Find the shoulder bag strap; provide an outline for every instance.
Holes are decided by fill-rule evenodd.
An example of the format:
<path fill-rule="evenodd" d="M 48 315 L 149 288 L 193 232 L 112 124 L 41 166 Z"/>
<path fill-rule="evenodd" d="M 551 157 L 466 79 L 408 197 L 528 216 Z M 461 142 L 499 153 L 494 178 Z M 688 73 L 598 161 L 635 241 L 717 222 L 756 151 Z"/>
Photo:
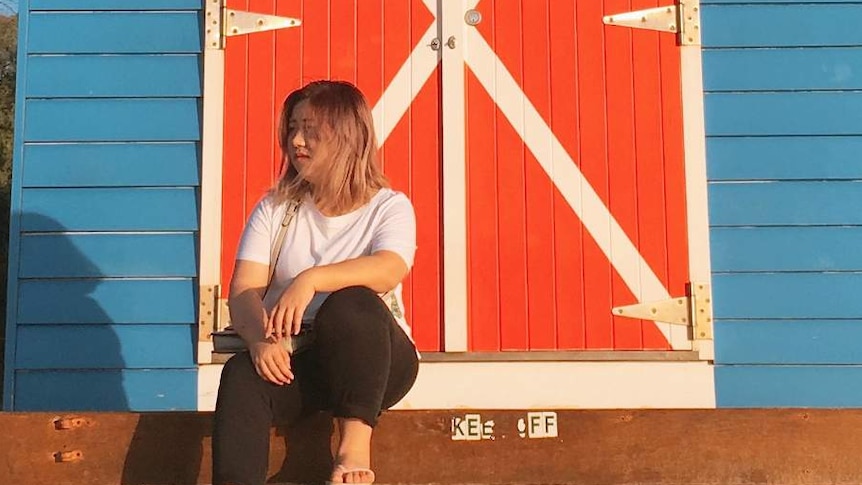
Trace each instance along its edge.
<path fill-rule="evenodd" d="M 271 249 L 271 253 L 268 278 L 267 283 L 267 290 L 271 283 L 283 244 L 287 228 L 294 217 L 300 204 L 296 201 L 288 201 L 284 217 L 279 228 L 276 239 Z"/>

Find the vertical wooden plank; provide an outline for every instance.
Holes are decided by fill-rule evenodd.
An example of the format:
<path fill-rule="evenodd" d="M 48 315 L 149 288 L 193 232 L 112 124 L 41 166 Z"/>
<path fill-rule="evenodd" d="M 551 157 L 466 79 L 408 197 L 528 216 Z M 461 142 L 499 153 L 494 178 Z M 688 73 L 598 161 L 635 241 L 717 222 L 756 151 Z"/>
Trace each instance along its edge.
<path fill-rule="evenodd" d="M 582 154 L 579 149 L 581 143 L 578 116 L 580 110 L 578 64 L 579 45 L 575 29 L 576 21 L 575 2 L 552 0 L 549 9 L 551 117 L 552 126 L 557 137 L 570 156 L 577 162 L 581 160 Z M 554 188 L 553 195 L 555 280 L 555 299 L 557 323 L 558 349 L 583 349 L 585 345 L 584 289 L 582 252 L 583 248 L 583 226 L 561 194 Z"/>
<path fill-rule="evenodd" d="M 606 47 L 601 23 L 596 20 L 604 16 L 603 5 L 599 2 L 575 2 L 578 39 L 578 83 L 580 104 L 579 119 L 584 120 L 581 124 L 580 169 L 602 200 L 608 201 L 607 137 L 606 124 L 604 56 Z M 611 315 L 607 309 L 611 307 L 611 272 L 606 258 L 591 236 L 585 236 L 583 254 L 585 315 L 586 319 L 586 349 L 613 348 L 613 337 Z"/>
<path fill-rule="evenodd" d="M 222 224 L 221 285 L 222 297 L 227 297 L 228 287 L 233 270 L 239 236 L 248 214 L 245 207 L 245 171 L 247 107 L 247 87 L 248 39 L 247 35 L 229 38 L 225 46 L 225 76 L 223 176 Z M 228 4 L 229 8 L 248 10 L 248 0 L 231 0 Z"/>
<path fill-rule="evenodd" d="M 528 348 L 532 350 L 551 350 L 557 348 L 555 293 L 555 270 L 553 245 L 554 239 L 554 186 L 531 152 L 527 153 L 525 186 L 527 215 L 526 220 L 527 285 L 528 299 Z M 523 54 L 524 70 L 523 89 L 528 98 L 552 129 L 550 75 L 549 0 L 540 2 L 529 2 L 523 9 Z M 545 156 L 552 154 L 550 134 L 544 146 Z M 539 127 L 524 126 L 525 134 Z"/>
<path fill-rule="evenodd" d="M 331 0 L 304 0 L 302 12 L 302 30 L 301 51 L 302 85 L 312 81 L 330 78 L 330 50 L 329 46 L 330 38 L 329 12 L 331 7 Z"/>
<path fill-rule="evenodd" d="M 605 61 L 607 77 L 607 95 L 609 187 L 609 208 L 611 213 L 637 248 L 639 242 L 637 216 L 639 195 L 636 176 L 636 152 L 634 144 L 634 112 L 632 30 L 627 28 L 607 28 L 606 35 Z M 641 327 L 636 321 L 614 317 L 613 328 L 614 340 L 612 348 L 630 350 L 639 348 L 641 344 Z M 628 288 L 617 273 L 617 269 L 611 267 L 613 304 L 628 304 L 635 303 Z M 632 7 L 630 0 L 605 0 L 605 14 L 630 11 Z M 622 241 L 611 240 L 611 252 L 615 251 Z M 634 291 L 637 295 L 640 289 L 635 287 Z M 604 308 L 603 312 L 609 312 L 610 308 Z"/>
<path fill-rule="evenodd" d="M 273 149 L 273 178 L 277 179 L 285 167 L 282 152 L 278 138 L 278 121 L 283 103 L 289 93 L 302 86 L 301 71 L 301 62 L 296 62 L 297 53 L 301 52 L 301 43 L 302 27 L 297 28 L 283 29 L 276 31 L 274 54 L 274 95 L 271 118 L 273 122 L 274 143 Z M 302 0 L 276 0 L 276 15 L 287 17 L 299 18 L 302 11 Z"/>
<path fill-rule="evenodd" d="M 405 304 L 408 308 L 415 341 L 420 350 L 440 351 L 442 339 L 441 303 L 442 263 L 440 251 L 441 231 L 441 179 L 439 126 L 440 122 L 438 69 L 425 85 L 413 103 L 418 114 L 411 125 L 412 157 L 412 199 L 417 216 L 417 234 L 418 248 L 412 274 L 404 289 Z"/>
<path fill-rule="evenodd" d="M 421 74 L 412 76 L 412 90 L 418 93 L 411 106 L 409 187 L 417 218 L 417 255 L 412 273 L 404 283 L 403 295 L 414 333 L 414 340 L 420 350 L 440 351 L 442 342 L 442 322 L 440 317 L 442 288 L 441 284 L 442 266 L 440 257 L 441 225 L 441 183 L 440 152 L 442 144 L 440 136 L 440 94 L 438 76 L 440 70 L 436 69 L 426 81 Z M 413 0 L 411 7 L 411 44 L 415 47 L 428 48 L 420 45 L 422 37 L 430 26 L 434 24 L 434 17 L 421 0 Z M 414 74 L 420 69 L 413 66 Z"/>
<path fill-rule="evenodd" d="M 388 0 L 384 2 L 383 15 L 383 76 L 385 89 L 409 56 L 412 49 L 410 38 L 410 4 L 404 0 Z M 386 162 L 390 158 L 402 161 L 397 163 L 402 163 L 407 160 L 410 155 L 408 141 L 404 135 L 397 137 L 391 135 L 384 144 L 381 154 L 381 161 L 387 176 L 391 176 Z M 410 96 L 407 90 L 398 94 L 402 96 Z"/>
<path fill-rule="evenodd" d="M 273 146 L 277 144 L 275 137 L 275 121 L 272 115 L 275 103 L 274 88 L 275 32 L 260 32 L 248 37 L 248 94 L 247 127 L 246 184 L 245 209 L 247 215 L 273 182 Z M 275 14 L 275 0 L 249 0 L 249 10 L 266 14 Z"/>
<path fill-rule="evenodd" d="M 370 1 L 356 0 L 356 16 L 357 20 L 356 33 L 357 40 L 356 45 L 356 84 L 363 92 L 372 108 L 376 105 L 384 90 L 383 65 L 383 18 L 384 0 Z"/>
<path fill-rule="evenodd" d="M 329 56 L 331 61 L 330 72 L 331 79 L 344 80 L 355 83 L 358 60 L 356 56 L 357 50 L 357 42 L 356 31 L 357 25 L 356 8 L 356 0 L 331 0 L 330 20 L 331 36 L 331 42 L 329 48 Z"/>
<path fill-rule="evenodd" d="M 667 240 L 667 220 L 665 212 L 665 186 L 662 120 L 662 96 L 659 55 L 659 32 L 635 31 L 633 35 L 633 71 L 635 110 L 634 116 L 637 165 L 639 251 L 662 283 L 667 287 L 668 265 Z M 661 337 L 654 323 L 641 321 L 642 337 L 641 349 L 647 345 L 646 338 Z M 633 0 L 632 9 L 644 9 L 658 6 L 657 0 Z M 654 348 L 657 344 L 662 348 L 667 345 L 665 338 L 648 344 Z"/>
<path fill-rule="evenodd" d="M 495 135 L 497 151 L 498 193 L 497 199 L 499 223 L 500 321 L 501 350 L 525 350 L 528 344 L 526 278 L 526 254 L 525 161 L 526 147 L 501 110 L 497 109 L 495 113 L 497 121 L 497 131 Z M 495 51 L 518 84 L 523 87 L 523 30 L 521 6 L 517 8 L 509 2 L 496 2 L 495 7 Z M 499 85 L 493 97 L 520 96 L 520 93 L 511 93 L 500 90 Z M 523 114 L 510 121 L 518 125 L 518 131 L 523 132 Z"/>
<path fill-rule="evenodd" d="M 499 155 L 495 138 L 498 123 L 496 115 L 497 108 L 476 77 L 468 69 L 465 75 L 466 131 L 467 241 L 468 289 L 468 314 L 469 320 L 468 339 L 469 349 L 473 351 L 494 351 L 500 349 L 500 276 L 498 264 L 499 252 L 497 192 L 498 188 L 496 159 Z M 490 46 L 494 49 L 496 44 L 495 21 L 495 1 L 485 0 L 482 5 L 482 12 L 485 18 L 477 27 Z"/>
<path fill-rule="evenodd" d="M 689 279 L 687 229 L 685 173 L 685 158 L 683 150 L 683 141 L 682 110 L 682 91 L 680 73 L 680 55 L 679 48 L 672 37 L 659 36 L 660 78 L 662 109 L 661 118 L 665 176 L 665 205 L 667 236 L 668 270 L 667 280 L 668 290 L 671 295 L 682 295 L 685 291 L 685 284 Z"/>
<path fill-rule="evenodd" d="M 497 153 L 493 138 L 496 124 L 494 114 L 496 109 L 490 97 L 486 94 L 475 76 L 468 72 L 466 77 L 467 121 L 467 165 L 466 170 L 468 196 L 467 207 L 468 273 L 469 309 L 469 348 L 473 351 L 491 351 L 500 349 L 499 306 L 498 298 L 499 292 L 498 244 L 497 209 L 495 202 L 497 193 L 497 178 L 495 162 Z"/>

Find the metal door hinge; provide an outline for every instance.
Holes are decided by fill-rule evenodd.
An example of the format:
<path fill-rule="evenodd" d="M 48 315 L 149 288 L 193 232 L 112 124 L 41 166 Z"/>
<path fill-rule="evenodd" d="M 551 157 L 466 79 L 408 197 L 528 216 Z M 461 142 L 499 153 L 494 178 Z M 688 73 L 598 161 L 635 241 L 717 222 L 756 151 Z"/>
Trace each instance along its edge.
<path fill-rule="evenodd" d="M 688 283 L 686 287 L 687 296 L 662 301 L 642 303 L 632 305 L 616 307 L 612 310 L 614 315 L 628 318 L 632 318 L 669 323 L 675 325 L 692 326 L 693 340 L 713 340 L 713 318 L 711 292 L 710 285 L 703 283 Z"/>
<path fill-rule="evenodd" d="M 678 37 L 678 44 L 683 45 L 701 45 L 700 20 L 700 9 L 699 0 L 680 1 L 678 5 L 653 8 L 605 16 L 603 20 L 606 25 L 621 26 L 675 33 Z"/>
<path fill-rule="evenodd" d="M 220 289 L 219 285 L 201 285 L 199 299 L 199 340 L 203 341 L 207 341 L 211 340 L 211 333 L 224 327 L 226 303 L 226 299 L 220 298 Z"/>
<path fill-rule="evenodd" d="M 301 20 L 294 18 L 277 16 L 224 8 L 224 0 L 206 0 L 205 23 L 205 43 L 207 49 L 224 49 L 226 37 L 294 27 L 301 25 Z"/>

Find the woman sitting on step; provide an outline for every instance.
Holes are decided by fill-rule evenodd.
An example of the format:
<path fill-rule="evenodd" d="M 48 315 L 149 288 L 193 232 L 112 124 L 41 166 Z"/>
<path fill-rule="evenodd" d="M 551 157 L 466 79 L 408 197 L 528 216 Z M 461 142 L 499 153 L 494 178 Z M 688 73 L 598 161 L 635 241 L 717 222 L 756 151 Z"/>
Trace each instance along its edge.
<path fill-rule="evenodd" d="M 229 304 L 232 324 L 246 343 L 249 351 L 237 354 L 225 363 L 216 408 L 213 442 L 214 484 L 260 485 L 266 480 L 270 426 L 290 422 L 311 411 L 330 410 L 336 419 L 340 438 L 330 479 L 331 483 L 372 483 L 375 477 L 370 468 L 370 437 L 381 411 L 397 403 L 412 387 L 418 371 L 418 355 L 401 311 L 401 282 L 412 266 L 416 243 L 415 214 L 407 196 L 390 188 L 377 163 L 378 151 L 370 110 L 360 90 L 345 82 L 317 81 L 291 93 L 283 103 L 278 139 L 287 164 L 282 177 L 255 207 L 242 233 L 230 289 Z M 288 342 L 305 345 L 290 350 Z"/>

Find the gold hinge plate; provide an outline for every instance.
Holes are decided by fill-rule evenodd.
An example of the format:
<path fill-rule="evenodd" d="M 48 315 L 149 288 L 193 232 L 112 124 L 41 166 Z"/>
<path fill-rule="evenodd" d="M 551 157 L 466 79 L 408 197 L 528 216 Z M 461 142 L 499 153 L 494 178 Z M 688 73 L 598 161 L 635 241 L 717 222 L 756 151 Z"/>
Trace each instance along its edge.
<path fill-rule="evenodd" d="M 242 35 L 260 32 L 301 26 L 301 22 L 298 18 L 283 17 L 224 8 L 223 0 L 207 0 L 205 16 L 205 40 L 207 49 L 224 49 L 226 37 Z"/>
<path fill-rule="evenodd" d="M 199 297 L 199 341 L 210 341 L 212 332 L 218 328 L 218 310 L 217 301 L 219 297 L 219 285 L 201 285 Z"/>
<path fill-rule="evenodd" d="M 230 325 L 230 319 L 228 307 L 228 299 L 220 297 L 220 289 L 219 285 L 203 285 L 200 287 L 199 322 L 199 340 L 204 341 L 211 341 L 211 332 L 221 330 Z"/>
<path fill-rule="evenodd" d="M 701 45 L 699 0 L 690 0 L 674 5 L 647 9 L 605 16 L 603 20 L 606 25 L 620 26 L 674 33 L 678 35 L 678 41 L 680 45 Z"/>
<path fill-rule="evenodd" d="M 713 319 L 710 286 L 704 283 L 689 283 L 686 287 L 687 296 L 655 302 L 650 302 L 612 308 L 613 314 L 617 316 L 661 322 L 677 325 L 692 326 L 694 340 L 713 340 Z"/>

